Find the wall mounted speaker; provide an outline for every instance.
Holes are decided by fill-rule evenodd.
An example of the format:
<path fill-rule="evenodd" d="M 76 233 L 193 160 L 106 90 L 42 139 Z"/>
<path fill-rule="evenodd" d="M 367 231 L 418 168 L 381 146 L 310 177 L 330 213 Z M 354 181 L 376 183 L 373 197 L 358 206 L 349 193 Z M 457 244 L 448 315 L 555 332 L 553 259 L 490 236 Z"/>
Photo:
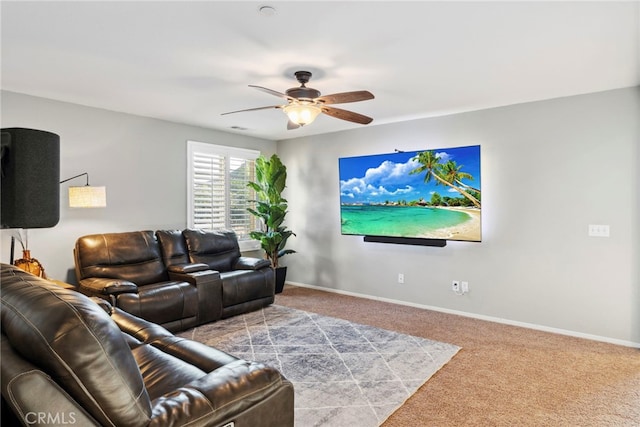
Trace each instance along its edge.
<path fill-rule="evenodd" d="M 60 138 L 56 134 L 39 130 L 20 128 L 5 128 L 1 130 L 0 159 L 1 202 L 0 223 L 2 228 L 47 228 L 55 226 L 59 222 L 60 166 Z"/>

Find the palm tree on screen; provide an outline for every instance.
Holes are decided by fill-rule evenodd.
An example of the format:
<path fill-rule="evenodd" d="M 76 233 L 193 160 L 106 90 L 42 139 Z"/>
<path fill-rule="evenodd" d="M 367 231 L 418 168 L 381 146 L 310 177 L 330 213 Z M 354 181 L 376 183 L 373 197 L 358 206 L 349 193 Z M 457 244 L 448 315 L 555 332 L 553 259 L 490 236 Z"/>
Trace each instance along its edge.
<path fill-rule="evenodd" d="M 458 179 L 463 179 L 472 176 L 468 174 L 460 171 L 461 165 L 459 168 L 453 161 L 453 165 L 446 166 L 441 163 L 439 158 L 432 150 L 417 153 L 419 154 L 412 159 L 422 164 L 408 173 L 413 174 L 417 174 L 426 172 L 424 180 L 425 183 L 430 182 L 432 177 L 436 180 L 436 184 L 440 184 L 448 186 L 454 189 L 472 202 L 476 207 L 481 208 L 480 202 L 463 189 L 453 184 Z M 449 182 L 453 171 L 453 179 Z M 446 176 L 448 172 L 450 176 Z"/>
<path fill-rule="evenodd" d="M 464 179 L 473 180 L 473 176 L 461 170 L 464 165 L 458 165 L 454 160 L 450 160 L 446 163 L 440 166 L 440 171 L 443 179 L 472 202 L 476 207 L 480 208 L 481 206 L 479 200 L 461 188 L 453 186 L 454 182 L 465 189 L 469 189 L 478 193 L 481 191 L 465 184 L 460 180 Z"/>

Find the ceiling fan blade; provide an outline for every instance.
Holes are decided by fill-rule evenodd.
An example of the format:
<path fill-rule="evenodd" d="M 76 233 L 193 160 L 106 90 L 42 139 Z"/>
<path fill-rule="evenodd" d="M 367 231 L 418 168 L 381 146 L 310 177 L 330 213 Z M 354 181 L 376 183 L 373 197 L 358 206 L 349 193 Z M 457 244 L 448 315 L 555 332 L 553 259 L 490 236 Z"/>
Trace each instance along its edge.
<path fill-rule="evenodd" d="M 373 119 L 367 116 L 357 113 L 333 107 L 322 106 L 321 109 L 323 113 L 336 118 L 344 120 L 361 124 L 367 124 L 372 123 Z"/>
<path fill-rule="evenodd" d="M 270 94 L 275 96 L 290 100 L 295 100 L 296 98 L 291 97 L 283 93 L 267 88 L 255 85 L 249 85 L 249 87 L 255 88 L 262 91 Z"/>
<path fill-rule="evenodd" d="M 268 109 L 276 109 L 283 108 L 283 106 L 281 105 L 277 105 L 275 106 L 271 106 L 259 107 L 247 109 L 233 111 L 229 112 L 221 113 L 221 115 L 225 115 L 237 113 L 242 112 L 254 111 Z"/>
<path fill-rule="evenodd" d="M 339 93 L 321 96 L 314 100 L 324 104 L 337 104 L 355 102 L 373 99 L 374 95 L 368 91 L 356 91 Z"/>
<path fill-rule="evenodd" d="M 298 124 L 290 120 L 289 120 L 287 124 L 287 130 L 291 130 L 300 128 L 301 126 Z"/>

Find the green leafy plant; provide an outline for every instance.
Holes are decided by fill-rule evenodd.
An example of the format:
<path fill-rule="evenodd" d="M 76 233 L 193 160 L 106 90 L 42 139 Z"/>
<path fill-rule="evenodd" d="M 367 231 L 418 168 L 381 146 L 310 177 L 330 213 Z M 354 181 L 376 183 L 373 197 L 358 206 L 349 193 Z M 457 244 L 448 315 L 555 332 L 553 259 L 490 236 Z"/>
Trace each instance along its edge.
<path fill-rule="evenodd" d="M 288 208 L 287 200 L 281 196 L 286 186 L 287 171 L 285 166 L 277 155 L 273 154 L 269 160 L 262 156 L 256 158 L 256 180 L 246 184 L 254 190 L 256 195 L 255 208 L 246 208 L 250 213 L 260 219 L 262 223 L 262 229 L 250 232 L 250 237 L 260 242 L 261 246 L 274 269 L 279 266 L 279 257 L 296 252 L 290 249 L 285 249 L 288 238 L 296 235 L 283 224 Z"/>

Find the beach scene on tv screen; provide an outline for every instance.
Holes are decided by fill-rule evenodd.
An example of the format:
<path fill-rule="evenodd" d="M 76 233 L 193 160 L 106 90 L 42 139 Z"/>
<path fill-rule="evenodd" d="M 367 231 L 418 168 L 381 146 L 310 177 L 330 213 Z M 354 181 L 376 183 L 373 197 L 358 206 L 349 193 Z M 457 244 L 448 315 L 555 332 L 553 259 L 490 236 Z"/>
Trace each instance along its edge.
<path fill-rule="evenodd" d="M 480 145 L 459 147 L 339 158 L 341 233 L 347 235 L 358 235 L 474 241 L 481 241 L 481 206 Z"/>

